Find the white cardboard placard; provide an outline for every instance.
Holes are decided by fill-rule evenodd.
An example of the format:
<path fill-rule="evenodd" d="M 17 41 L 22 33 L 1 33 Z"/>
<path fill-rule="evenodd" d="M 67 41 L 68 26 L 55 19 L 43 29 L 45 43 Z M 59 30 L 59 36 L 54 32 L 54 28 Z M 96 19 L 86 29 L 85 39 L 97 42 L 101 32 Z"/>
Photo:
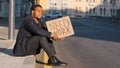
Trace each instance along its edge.
<path fill-rule="evenodd" d="M 46 22 L 46 24 L 48 31 L 54 33 L 54 32 L 57 33 L 58 37 L 60 38 L 69 36 L 74 35 L 74 31 L 70 20 L 69 16 L 65 16 L 67 17 L 64 17 L 52 20 Z"/>

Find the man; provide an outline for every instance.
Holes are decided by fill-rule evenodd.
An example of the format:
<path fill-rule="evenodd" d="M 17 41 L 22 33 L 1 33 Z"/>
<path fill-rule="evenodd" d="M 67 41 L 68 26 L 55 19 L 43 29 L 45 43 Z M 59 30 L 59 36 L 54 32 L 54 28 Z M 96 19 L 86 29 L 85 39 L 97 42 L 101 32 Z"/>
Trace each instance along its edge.
<path fill-rule="evenodd" d="M 49 58 L 48 61 L 48 63 L 46 64 L 56 66 L 63 65 L 67 65 L 67 63 L 63 62 L 62 62 L 55 57 L 55 55 L 56 53 L 52 43 L 52 40 L 59 40 L 59 39 L 56 33 L 51 33 L 46 30 L 43 25 L 44 24 L 38 21 L 41 19 L 42 15 L 42 6 L 40 5 L 34 5 L 36 6 L 32 6 L 31 9 L 31 16 L 27 16 L 23 22 L 23 24 L 20 29 L 17 36 L 16 42 L 14 47 L 13 54 L 16 56 L 22 56 L 31 55 L 35 55 L 40 53 L 40 49 L 43 48 L 43 49 L 47 54 Z"/>

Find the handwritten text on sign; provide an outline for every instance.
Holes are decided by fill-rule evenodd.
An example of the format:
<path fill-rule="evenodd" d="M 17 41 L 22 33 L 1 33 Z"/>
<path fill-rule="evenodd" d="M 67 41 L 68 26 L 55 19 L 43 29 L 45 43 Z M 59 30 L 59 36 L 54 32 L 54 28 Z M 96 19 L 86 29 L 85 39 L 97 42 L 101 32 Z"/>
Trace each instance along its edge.
<path fill-rule="evenodd" d="M 55 32 L 55 34 L 56 32 L 59 37 L 60 38 L 72 35 L 74 34 L 73 28 L 70 20 L 69 16 L 67 16 L 62 18 L 61 18 L 49 21 L 46 22 L 46 23 L 48 30 L 49 31 L 53 33 Z"/>

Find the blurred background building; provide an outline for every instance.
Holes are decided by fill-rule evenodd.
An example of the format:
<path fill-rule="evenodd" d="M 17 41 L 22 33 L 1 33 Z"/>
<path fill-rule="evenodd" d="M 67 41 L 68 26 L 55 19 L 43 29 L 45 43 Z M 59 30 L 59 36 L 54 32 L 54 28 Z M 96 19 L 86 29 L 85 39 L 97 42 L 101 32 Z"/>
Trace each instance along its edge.
<path fill-rule="evenodd" d="M 69 14 L 68 9 L 70 9 L 71 5 L 70 4 L 70 0 L 47 0 L 46 6 L 47 4 L 46 9 L 47 11 L 48 9 L 47 13 L 49 14 L 57 12 L 59 12 L 66 15 L 67 14 Z"/>
<path fill-rule="evenodd" d="M 118 16 L 116 17 L 120 16 L 120 0 L 14 0 L 16 1 L 15 6 L 16 4 L 15 8 L 16 12 L 15 14 L 17 18 L 18 17 L 25 16 L 25 15 L 30 14 L 30 8 L 32 5 L 39 4 L 43 6 L 44 13 L 49 14 L 57 12 L 63 13 L 61 14 L 65 15 L 73 16 L 82 17 L 92 17 L 90 16 L 95 17 L 93 16 L 97 17 L 95 16 L 100 17 L 109 17 Z M 0 0 L 0 17 L 8 17 L 9 4 L 9 0 Z"/>
<path fill-rule="evenodd" d="M 8 17 L 8 10 L 9 8 L 8 7 L 9 3 L 8 5 L 8 0 L 0 0 L 0 17 Z"/>
<path fill-rule="evenodd" d="M 31 0 L 15 0 L 15 16 L 18 17 L 24 16 L 28 14 L 30 14 L 30 7 L 35 4 L 35 1 Z M 0 0 L 0 17 L 2 17 L 7 18 L 9 14 L 8 15 L 9 11 L 9 0 Z"/>
<path fill-rule="evenodd" d="M 88 16 L 86 17 L 93 16 L 108 17 L 115 16 L 116 15 L 117 5 L 117 1 L 119 0 L 74 0 L 76 1 L 71 0 L 73 1 L 71 2 L 73 6 L 72 7 L 75 11 L 72 12 L 73 15 L 78 16 L 84 16 L 82 17 Z"/>

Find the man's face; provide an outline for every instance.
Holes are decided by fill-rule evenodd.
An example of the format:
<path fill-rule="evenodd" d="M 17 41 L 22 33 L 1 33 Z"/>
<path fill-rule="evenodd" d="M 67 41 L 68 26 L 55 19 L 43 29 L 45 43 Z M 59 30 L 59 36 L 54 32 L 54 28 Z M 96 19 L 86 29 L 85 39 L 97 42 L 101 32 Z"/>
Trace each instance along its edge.
<path fill-rule="evenodd" d="M 35 18 L 40 19 L 42 16 L 42 8 L 38 6 L 39 7 L 37 7 L 33 10 L 32 11 L 32 16 Z"/>

